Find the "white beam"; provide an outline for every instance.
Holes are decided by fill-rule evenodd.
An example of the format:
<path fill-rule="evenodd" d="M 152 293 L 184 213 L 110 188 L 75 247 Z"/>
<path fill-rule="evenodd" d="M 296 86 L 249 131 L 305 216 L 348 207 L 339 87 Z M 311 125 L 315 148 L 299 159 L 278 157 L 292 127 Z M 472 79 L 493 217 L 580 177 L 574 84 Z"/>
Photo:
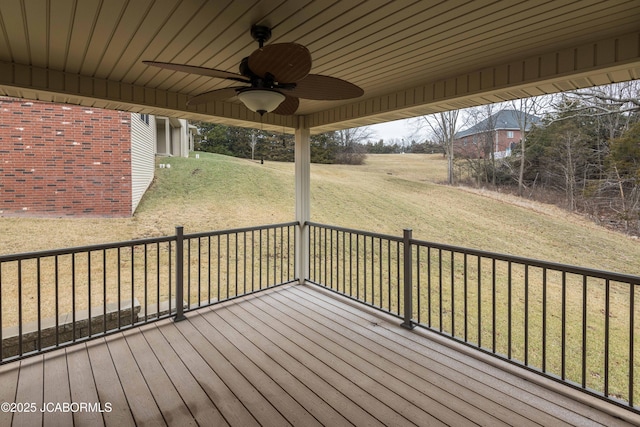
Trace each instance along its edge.
<path fill-rule="evenodd" d="M 310 220 L 310 130 L 306 125 L 304 118 L 300 117 L 295 133 L 295 195 L 296 199 L 295 218 L 300 224 L 296 232 L 296 246 L 295 250 L 296 256 L 296 275 L 302 284 L 309 274 L 309 231 L 306 222 Z"/>
<path fill-rule="evenodd" d="M 469 107 L 499 100 L 517 99 L 516 91 L 541 94 L 560 92 L 563 85 L 571 89 L 595 86 L 640 78 L 640 31 L 629 34 L 595 41 L 566 49 L 542 53 L 520 59 L 434 80 L 423 85 L 395 91 L 382 95 L 356 100 L 352 103 L 306 115 L 307 126 L 313 129 L 314 134 L 328 131 L 361 126 L 392 120 L 414 117 L 452 109 L 451 103 Z"/>
<path fill-rule="evenodd" d="M 193 120 L 212 120 L 218 123 L 234 126 L 255 127 L 259 125 L 268 130 L 282 131 L 283 127 L 291 129 L 295 127 L 295 117 L 269 114 L 262 117 L 257 113 L 252 112 L 235 103 L 216 101 L 194 107 L 187 107 L 188 95 L 180 93 L 150 88 L 134 84 L 87 76 L 34 66 L 0 61 L 0 94 L 5 92 L 11 96 L 42 100 L 51 99 L 55 102 L 74 103 L 102 108 L 131 111 L 159 116 L 186 118 Z"/>

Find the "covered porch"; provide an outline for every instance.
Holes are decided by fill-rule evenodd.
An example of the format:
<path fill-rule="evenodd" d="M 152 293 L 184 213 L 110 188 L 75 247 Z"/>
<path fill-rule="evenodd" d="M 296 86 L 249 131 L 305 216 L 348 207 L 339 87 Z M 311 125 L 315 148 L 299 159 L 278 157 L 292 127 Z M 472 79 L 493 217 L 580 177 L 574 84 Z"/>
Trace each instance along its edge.
<path fill-rule="evenodd" d="M 1 366 L 0 371 L 0 401 L 27 405 L 19 412 L 1 411 L 1 425 L 199 425 L 397 425 L 554 425 L 596 425 L 611 426 L 638 425 L 640 416 L 633 413 L 489 357 L 424 330 L 409 331 L 399 326 L 397 319 L 312 285 L 287 285 L 187 313 L 185 322 L 165 320 Z"/>
<path fill-rule="evenodd" d="M 15 359 L 1 365 L 2 401 L 15 405 L 0 414 L 2 424 L 637 424 L 637 279 L 597 275 L 594 286 L 580 269 L 561 271 L 555 285 L 575 273 L 582 278 L 585 289 L 598 286 L 606 296 L 606 305 L 594 309 L 609 328 L 610 292 L 620 278 L 625 291 L 611 293 L 628 301 L 623 334 L 628 340 L 620 359 L 624 367 L 627 402 L 618 406 L 420 328 L 410 331 L 414 321 L 442 331 L 447 308 L 440 297 L 438 325 L 401 292 L 414 270 L 401 271 L 400 248 L 392 269 L 377 263 L 349 299 L 316 289 L 311 280 L 345 292 L 346 261 L 381 257 L 383 247 L 411 248 L 411 241 L 367 235 L 362 238 L 365 251 L 333 258 L 334 248 L 346 251 L 344 234 L 332 245 L 334 235 L 352 231 L 324 230 L 324 245 L 311 232 L 309 135 L 489 103 L 640 78 L 640 5 L 635 1 L 537 2 L 447 1 L 302 1 L 296 0 L 249 2 L 11 0 L 0 4 L 0 94 L 296 133 L 296 208 L 291 230 L 263 234 L 224 233 L 225 268 L 215 279 L 170 257 L 185 249 L 181 236 L 69 252 L 48 251 L 28 258 L 8 256 L 2 278 L 19 278 L 15 300 L 21 302 L 24 266 L 31 262 L 30 289 L 39 293 L 43 269 L 68 263 L 72 346 L 60 338 L 59 323 L 54 323 L 55 343 L 43 345 L 43 308 L 32 303 L 30 321 L 37 323 L 29 349 L 23 339 L 22 305 L 12 314 L 18 320 Z M 268 24 L 274 31 L 274 42 L 297 42 L 310 48 L 314 62 L 311 72 L 352 81 L 364 90 L 364 97 L 342 101 L 302 100 L 296 114 L 285 116 L 250 112 L 237 99 L 215 100 L 195 107 L 186 101 L 206 91 L 224 89 L 233 83 L 145 66 L 142 60 L 172 61 L 236 73 L 238 64 L 256 48 L 248 35 L 252 24 Z M 102 304 L 107 313 L 107 292 L 117 293 L 117 304 L 144 296 L 143 317 L 80 326 L 75 313 Z M 477 345 L 498 353 L 496 314 L 482 331 L 480 313 L 492 313 L 478 296 Z M 367 300 L 367 276 L 371 284 L 388 275 L 385 292 L 399 292 L 385 310 L 372 312 L 374 289 Z M 40 412 L 43 403 L 100 403 L 92 411 Z M 157 311 L 147 311 L 147 277 L 157 275 Z M 436 246 L 435 252 L 449 254 L 452 290 L 455 267 L 467 253 Z M 254 281 L 262 286 L 263 270 L 270 286 L 283 286 L 254 294 Z M 581 354 L 582 376 L 578 375 L 585 389 L 588 382 L 586 351 Z M 87 280 L 76 282 L 76 263 L 85 262 Z M 156 268 L 147 270 L 147 252 L 159 258 Z M 243 263 L 238 258 L 238 236 L 244 236 Z M 562 342 L 561 361 L 575 356 Z M 365 252 L 370 237 L 381 253 Z M 609 376 L 620 362 L 601 364 Z M 484 254 L 475 254 L 478 278 Z M 134 268 L 144 253 L 144 270 Z M 548 265 L 530 264 L 545 273 Z M 602 389 L 611 398 L 607 378 Z M 144 281 L 144 293 L 133 285 Z M 591 333 L 584 321 L 583 337 Z M 520 260 L 507 260 L 510 278 L 511 264 Z"/>

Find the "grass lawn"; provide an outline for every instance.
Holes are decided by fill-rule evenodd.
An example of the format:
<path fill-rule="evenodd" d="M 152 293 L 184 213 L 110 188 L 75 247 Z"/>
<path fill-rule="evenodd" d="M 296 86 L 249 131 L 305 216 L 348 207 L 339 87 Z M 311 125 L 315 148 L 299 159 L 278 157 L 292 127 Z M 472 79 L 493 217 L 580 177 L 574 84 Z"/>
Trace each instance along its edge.
<path fill-rule="evenodd" d="M 413 237 L 417 239 L 630 274 L 640 275 L 640 241 L 595 225 L 586 218 L 546 205 L 508 195 L 486 191 L 446 186 L 441 184 L 446 176 L 446 161 L 439 155 L 407 155 L 370 155 L 363 166 L 311 165 L 311 215 L 314 222 L 402 236 L 403 228 L 413 228 Z M 288 222 L 294 219 L 294 165 L 289 163 L 259 162 L 200 152 L 200 158 L 162 158 L 162 163 L 170 163 L 172 168 L 156 169 L 156 178 L 132 219 L 44 219 L 0 218 L 0 254 L 16 253 L 161 236 L 174 234 L 176 225 L 182 225 L 188 233 Z M 529 292 L 532 330 L 529 340 L 530 356 L 536 364 L 543 360 L 536 352 L 543 337 L 537 332 L 542 306 L 538 288 Z M 11 323 L 13 307 L 17 298 L 6 282 L 13 275 L 8 267 L 2 271 L 2 293 L 3 327 Z M 591 386 L 598 389 L 601 373 L 602 345 L 589 347 Z M 549 323 L 548 337 L 549 364 L 557 364 L 558 316 L 552 314 Z M 611 359 L 624 365 L 628 337 L 614 331 L 612 346 L 615 350 Z M 577 286 L 566 304 L 576 308 L 569 317 L 569 323 L 579 329 L 582 292 Z M 439 322 L 442 309 L 449 304 L 451 294 L 442 293 L 443 306 L 423 304 L 419 314 L 424 321 L 430 315 Z M 560 278 L 550 276 L 548 293 L 556 300 L 547 307 L 548 311 L 556 312 Z M 496 320 L 499 345 L 504 348 L 505 316 L 501 311 Z M 514 354 L 522 358 L 523 328 L 514 331 Z M 599 337 L 602 333 L 602 315 L 590 317 L 589 328 Z M 600 292 L 590 296 L 589 305 L 599 313 L 604 297 Z M 626 378 L 612 378 L 611 390 L 625 390 Z M 627 305 L 628 294 L 613 293 L 611 303 Z M 471 291 L 468 296 L 456 295 L 458 303 L 467 297 L 472 308 L 476 295 Z M 491 287 L 482 290 L 483 304 L 490 304 Z M 520 323 L 524 307 L 521 303 L 521 310 L 516 308 L 513 322 Z M 460 334 L 463 319 L 456 313 L 456 335 Z M 86 277 L 83 265 L 77 264 L 78 277 Z M 498 281 L 497 298 L 504 298 L 504 291 Z M 453 275 L 462 278 L 458 259 Z M 115 265 L 126 263 L 129 255 L 122 253 L 123 261 L 115 260 Z M 522 290 L 516 290 L 515 300 L 523 301 Z M 485 309 L 483 325 L 492 324 Z M 484 331 L 483 344 L 491 339 L 490 332 Z M 52 306 L 43 291 L 44 308 Z M 580 332 L 569 329 L 566 336 L 579 336 Z M 25 270 L 23 280 L 35 281 Z M 32 298 L 25 298 L 26 306 L 35 304 Z M 106 296 L 111 302 L 118 297 L 110 294 Z M 445 265 L 445 278 L 452 275 Z M 483 286 L 489 286 L 490 279 L 483 279 Z M 101 260 L 92 261 L 94 270 Z M 24 316 L 33 321 L 26 308 Z M 93 301 L 99 303 L 101 297 L 99 293 Z M 522 276 L 522 272 L 514 271 L 514 276 Z M 591 340 L 601 344 L 601 338 Z M 640 396 L 640 385 L 635 391 Z"/>
<path fill-rule="evenodd" d="M 587 219 L 555 207 L 493 192 L 455 188 L 439 184 L 446 177 L 446 162 L 441 155 L 369 155 L 364 166 L 311 165 L 312 221 L 397 235 L 405 228 L 412 228 L 414 237 L 419 239 L 633 274 L 640 274 L 640 241 L 595 225 Z M 0 218 L 0 254 L 16 253 L 173 234 L 176 225 L 183 225 L 187 233 L 284 222 L 294 220 L 294 167 L 291 163 L 257 162 L 201 152 L 200 158 L 166 158 L 161 161 L 172 165 L 170 169 L 156 169 L 156 180 L 131 219 L 44 219 Z"/>

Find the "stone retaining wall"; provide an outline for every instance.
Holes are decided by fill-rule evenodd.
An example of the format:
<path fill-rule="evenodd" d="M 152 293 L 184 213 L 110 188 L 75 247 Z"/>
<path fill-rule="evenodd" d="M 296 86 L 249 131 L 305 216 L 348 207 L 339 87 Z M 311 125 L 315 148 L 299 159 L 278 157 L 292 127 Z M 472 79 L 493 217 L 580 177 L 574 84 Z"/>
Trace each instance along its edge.
<path fill-rule="evenodd" d="M 105 321 L 107 331 L 123 326 L 138 322 L 141 306 L 136 298 L 131 306 L 131 301 L 122 302 L 118 311 L 118 303 L 111 303 L 106 305 L 106 320 L 102 307 L 96 307 L 91 310 L 91 322 L 89 316 L 88 310 L 83 310 L 76 313 L 75 320 L 75 329 L 72 314 L 65 314 L 58 317 L 57 327 L 55 318 L 42 319 L 40 333 L 38 333 L 38 323 L 34 322 L 24 324 L 22 332 L 22 354 L 39 349 L 54 346 L 58 343 L 62 343 L 89 336 L 89 323 L 91 327 L 91 334 L 97 334 L 104 331 Z M 19 331 L 18 326 L 2 329 L 2 354 L 3 358 L 11 357 L 19 354 Z"/>

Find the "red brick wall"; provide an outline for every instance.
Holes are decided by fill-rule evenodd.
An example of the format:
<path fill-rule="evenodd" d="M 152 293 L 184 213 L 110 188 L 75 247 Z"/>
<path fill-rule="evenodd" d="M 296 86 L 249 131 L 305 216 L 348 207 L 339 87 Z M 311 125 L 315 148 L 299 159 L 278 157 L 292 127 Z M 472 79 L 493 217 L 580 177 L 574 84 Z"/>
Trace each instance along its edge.
<path fill-rule="evenodd" d="M 0 97 L 0 216 L 48 216 L 125 217 L 131 215 L 131 145 L 130 114 L 126 113 L 78 106 L 72 106 Z"/>
<path fill-rule="evenodd" d="M 455 155 L 462 157 L 475 159 L 476 158 L 489 158 L 491 153 L 485 153 L 484 150 L 490 148 L 486 146 L 486 135 L 482 134 L 476 134 L 474 135 L 469 135 L 454 141 Z M 500 130 L 494 131 L 493 139 L 493 151 L 502 152 L 507 150 L 511 145 L 511 143 L 519 143 L 521 139 L 521 132 L 518 130 L 509 130 Z M 509 138 L 508 135 L 509 131 L 513 133 L 513 137 Z"/>
<path fill-rule="evenodd" d="M 495 151 L 504 151 L 510 148 L 511 143 L 519 143 L 521 139 L 521 130 L 513 130 L 509 131 L 505 130 L 498 131 L 497 141 L 498 149 Z M 508 132 L 513 132 L 513 137 L 511 138 L 508 137 Z"/>

